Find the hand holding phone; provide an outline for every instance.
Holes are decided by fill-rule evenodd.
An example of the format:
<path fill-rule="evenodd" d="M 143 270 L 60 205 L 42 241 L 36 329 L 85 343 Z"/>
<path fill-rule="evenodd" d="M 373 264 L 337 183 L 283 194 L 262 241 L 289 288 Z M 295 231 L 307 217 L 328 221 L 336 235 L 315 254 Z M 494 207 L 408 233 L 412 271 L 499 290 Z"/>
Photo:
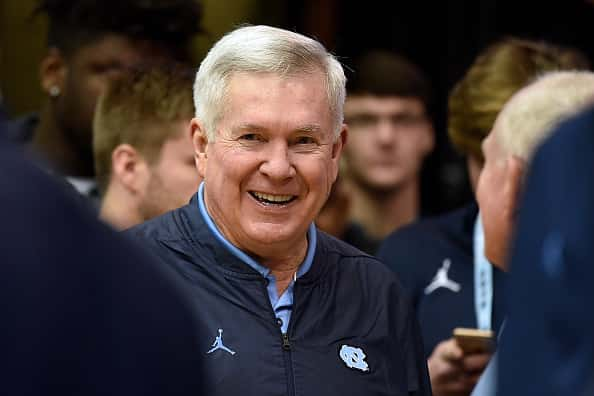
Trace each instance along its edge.
<path fill-rule="evenodd" d="M 454 328 L 453 335 L 456 341 L 465 354 L 478 353 L 492 353 L 495 348 L 495 339 L 493 331 L 489 330 L 484 330 L 469 328 Z"/>

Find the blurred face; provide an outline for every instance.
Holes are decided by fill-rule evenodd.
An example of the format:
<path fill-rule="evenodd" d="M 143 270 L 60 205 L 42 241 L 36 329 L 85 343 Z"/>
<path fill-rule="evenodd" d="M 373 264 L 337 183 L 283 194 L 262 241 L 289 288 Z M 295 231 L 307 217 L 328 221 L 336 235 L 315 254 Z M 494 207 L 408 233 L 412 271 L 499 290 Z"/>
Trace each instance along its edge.
<path fill-rule="evenodd" d="M 187 132 L 188 122 L 184 121 L 170 126 L 179 131 L 176 137 L 166 140 L 163 145 L 157 162 L 149 166 L 149 178 L 145 192 L 139 205 L 139 211 L 143 220 L 147 220 L 187 204 L 191 197 L 197 190 L 201 179 L 195 165 L 192 142 Z"/>
<path fill-rule="evenodd" d="M 349 174 L 353 181 L 367 189 L 379 191 L 391 191 L 418 177 L 424 157 L 433 149 L 433 129 L 426 115 L 423 103 L 419 99 L 394 97 L 382 97 L 367 95 L 352 95 L 347 98 L 345 106 L 345 118 L 349 128 L 349 145 L 344 149 L 347 162 Z"/>
<path fill-rule="evenodd" d="M 333 122 L 321 73 L 282 78 L 272 74 L 236 73 L 229 81 L 224 112 L 216 130 L 216 139 L 204 144 L 205 139 L 199 119 L 193 121 L 194 146 L 198 156 L 198 164 L 205 181 L 205 200 L 209 213 L 223 234 L 235 245 L 252 255 L 263 258 L 274 258 L 280 255 L 289 255 L 306 245 L 306 231 L 327 198 L 337 174 L 339 158 L 346 132 L 342 131 L 340 139 L 334 139 Z"/>
<path fill-rule="evenodd" d="M 117 78 L 134 67 L 140 65 L 145 65 L 165 56 L 162 50 L 156 48 L 148 43 L 129 39 L 124 36 L 113 34 L 108 34 L 100 39 L 82 47 L 68 57 L 63 59 L 63 78 L 60 85 L 61 94 L 55 102 L 56 118 L 60 126 L 82 150 L 91 150 L 92 136 L 92 121 L 96 102 L 99 95 L 104 91 L 111 80 Z"/>
<path fill-rule="evenodd" d="M 521 161 L 515 157 L 504 154 L 497 137 L 497 121 L 494 128 L 484 141 L 482 145 L 485 162 L 479 178 L 476 193 L 485 235 L 485 255 L 489 261 L 500 268 L 505 269 L 509 243 L 512 237 L 519 190 L 523 171 Z"/>

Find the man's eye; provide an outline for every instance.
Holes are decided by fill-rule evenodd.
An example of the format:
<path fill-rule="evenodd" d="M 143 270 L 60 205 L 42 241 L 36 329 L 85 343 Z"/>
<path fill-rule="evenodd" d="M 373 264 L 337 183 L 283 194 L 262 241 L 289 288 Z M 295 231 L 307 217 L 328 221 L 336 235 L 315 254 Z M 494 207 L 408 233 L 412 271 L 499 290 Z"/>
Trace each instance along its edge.
<path fill-rule="evenodd" d="M 379 121 L 377 116 L 370 114 L 361 114 L 353 116 L 346 118 L 346 123 L 354 127 L 366 127 L 374 125 Z"/>
<path fill-rule="evenodd" d="M 256 141 L 261 140 L 261 137 L 258 135 L 253 133 L 251 134 L 245 134 L 240 136 L 240 140 L 247 141 Z"/>
<path fill-rule="evenodd" d="M 108 75 L 117 77 L 121 75 L 127 71 L 122 65 L 115 63 L 111 63 L 105 64 L 97 63 L 92 66 L 93 72 L 96 74 L 104 75 Z"/>
<path fill-rule="evenodd" d="M 309 136 L 301 136 L 303 137 L 298 137 L 295 142 L 296 144 L 301 145 L 309 144 L 313 144 L 316 142 L 315 139 Z"/>

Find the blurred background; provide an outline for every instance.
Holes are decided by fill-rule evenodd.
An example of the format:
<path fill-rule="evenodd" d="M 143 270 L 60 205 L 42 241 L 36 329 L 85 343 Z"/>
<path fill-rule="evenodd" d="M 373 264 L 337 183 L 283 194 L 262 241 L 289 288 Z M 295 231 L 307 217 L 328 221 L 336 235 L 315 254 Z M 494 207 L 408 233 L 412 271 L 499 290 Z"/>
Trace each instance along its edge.
<path fill-rule="evenodd" d="M 196 66 L 214 41 L 233 27 L 244 23 L 273 25 L 313 36 L 322 42 L 348 66 L 350 59 L 368 49 L 381 48 L 393 50 L 404 55 L 420 66 L 430 78 L 436 93 L 433 114 L 436 130 L 436 149 L 426 163 L 422 178 L 423 215 L 436 214 L 462 205 L 471 198 L 465 164 L 449 145 L 445 129 L 447 96 L 454 83 L 461 77 L 479 51 L 492 42 L 506 35 L 545 40 L 578 48 L 594 61 L 594 5 L 589 0 L 551 0 L 546 2 L 533 0 L 459 0 L 443 2 L 428 1 L 328 0 L 201 0 L 203 11 L 202 25 L 205 32 L 195 40 L 193 47 Z M 36 0 L 1 0 L 0 5 L 0 83 L 4 105 L 12 118 L 38 109 L 43 98 L 39 85 L 37 68 L 45 47 L 45 22 L 43 17 L 30 17 Z"/>

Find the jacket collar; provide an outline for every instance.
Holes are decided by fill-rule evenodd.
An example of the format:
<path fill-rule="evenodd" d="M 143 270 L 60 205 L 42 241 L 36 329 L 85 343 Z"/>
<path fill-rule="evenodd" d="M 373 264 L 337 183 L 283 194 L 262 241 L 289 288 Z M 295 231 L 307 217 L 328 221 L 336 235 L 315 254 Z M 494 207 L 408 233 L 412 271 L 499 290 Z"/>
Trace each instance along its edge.
<path fill-rule="evenodd" d="M 177 221 L 182 224 L 181 230 L 184 235 L 184 240 L 189 240 L 192 245 L 200 246 L 200 249 L 195 249 L 192 257 L 199 258 L 209 259 L 226 272 L 232 275 L 244 278 L 263 278 L 261 273 L 256 270 L 232 253 L 214 234 L 211 230 L 200 212 L 199 205 L 199 193 L 196 193 L 187 205 L 177 210 L 174 216 L 177 217 Z M 326 236 L 317 230 L 317 242 L 311 266 L 307 272 L 297 279 L 301 282 L 310 282 L 317 278 L 325 265 L 322 259 L 325 255 L 325 242 Z M 207 253 L 209 257 L 196 257 L 196 255 L 203 256 Z"/>

